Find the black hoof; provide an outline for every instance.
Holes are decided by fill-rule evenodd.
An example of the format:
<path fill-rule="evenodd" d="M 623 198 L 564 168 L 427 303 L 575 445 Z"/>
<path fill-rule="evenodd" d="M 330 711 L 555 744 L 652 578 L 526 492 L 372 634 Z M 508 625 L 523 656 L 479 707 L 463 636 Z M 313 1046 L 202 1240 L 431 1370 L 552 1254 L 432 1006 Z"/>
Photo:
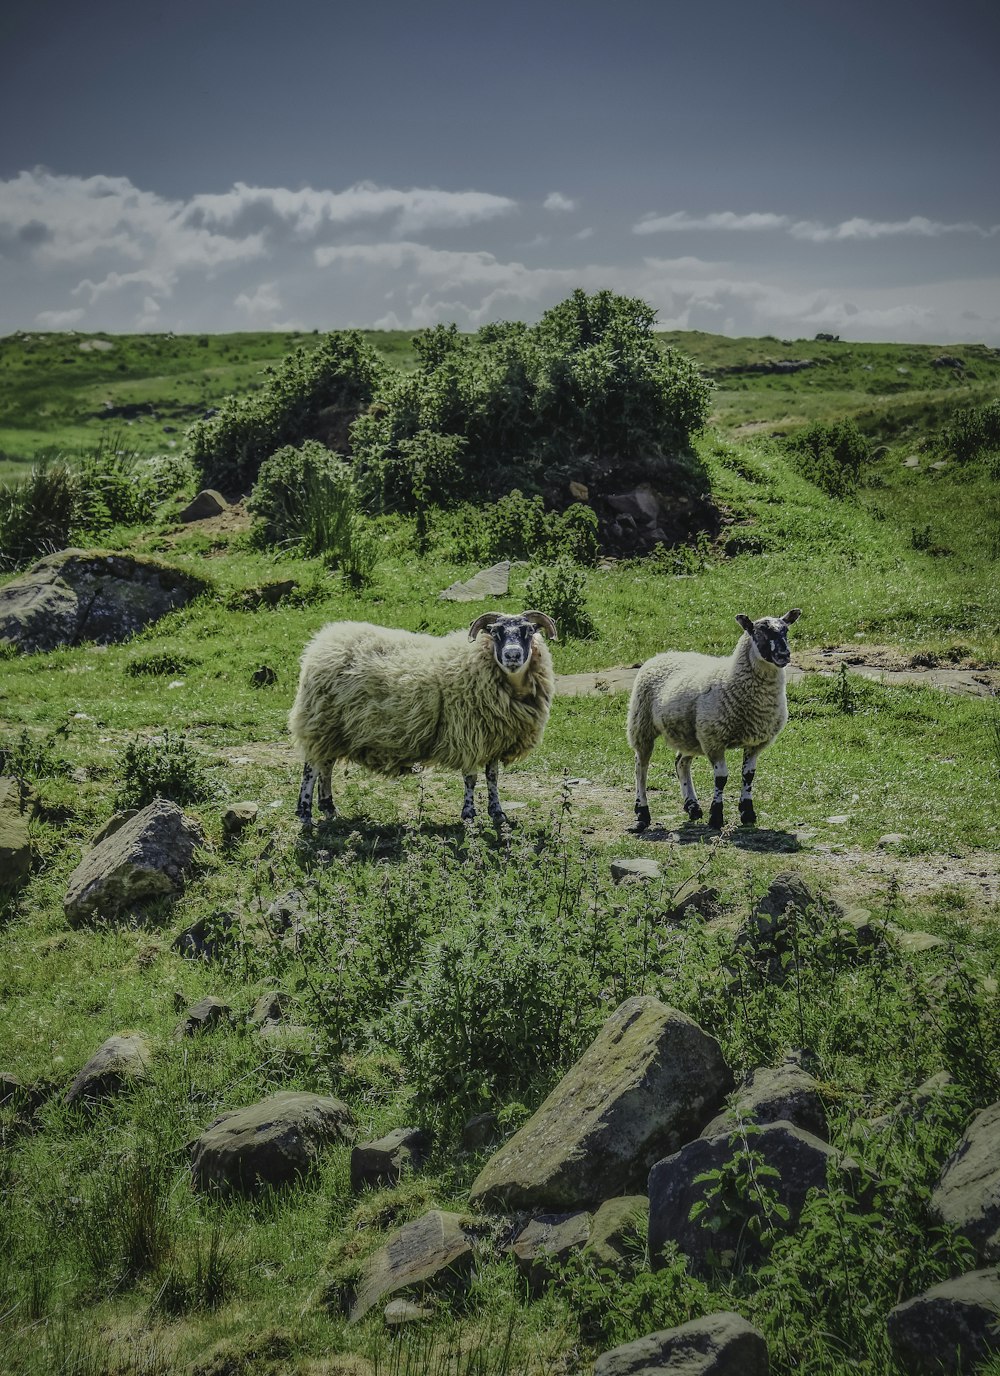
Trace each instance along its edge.
<path fill-rule="evenodd" d="M 501 810 L 490 811 L 490 818 L 496 828 L 499 830 L 504 827 L 509 827 L 512 825 L 506 814 Z"/>
<path fill-rule="evenodd" d="M 461 815 L 461 822 L 471 822 L 475 820 L 477 814 L 474 808 L 472 809 L 463 809 Z"/>
<path fill-rule="evenodd" d="M 721 830 L 723 826 L 723 805 L 720 803 L 712 803 L 710 810 L 708 825 L 710 828 Z"/>
<path fill-rule="evenodd" d="M 740 804 L 740 817 L 741 825 L 746 826 L 751 826 L 756 825 L 757 819 L 756 813 L 752 804 Z"/>
<path fill-rule="evenodd" d="M 695 821 L 703 817 L 703 810 L 697 801 L 685 803 L 685 810 L 690 820 Z"/>
<path fill-rule="evenodd" d="M 633 829 L 636 833 L 640 833 L 648 829 L 651 824 L 651 815 L 648 806 L 644 806 L 636 805 L 635 809 L 636 819 L 636 823 Z"/>

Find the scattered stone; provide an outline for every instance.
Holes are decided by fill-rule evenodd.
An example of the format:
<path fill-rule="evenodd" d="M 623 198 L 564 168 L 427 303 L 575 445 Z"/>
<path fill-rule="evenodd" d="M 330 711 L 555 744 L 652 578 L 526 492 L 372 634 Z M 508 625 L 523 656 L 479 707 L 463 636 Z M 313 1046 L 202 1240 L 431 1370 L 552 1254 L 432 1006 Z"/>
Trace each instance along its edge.
<path fill-rule="evenodd" d="M 504 596 L 508 593 L 509 583 L 510 560 L 504 560 L 486 569 L 480 571 L 469 580 L 455 582 L 439 594 L 439 599 L 460 602 L 470 602 L 493 596 Z"/>
<path fill-rule="evenodd" d="M 299 591 L 299 583 L 294 579 L 284 579 L 238 590 L 227 599 L 227 606 L 230 610 L 253 611 L 263 607 L 274 608 L 293 596 Z"/>
<path fill-rule="evenodd" d="M 157 798 L 85 855 L 69 879 L 63 910 L 72 924 L 99 917 L 113 917 L 122 911 L 149 900 L 176 895 L 183 889 L 185 880 L 193 865 L 196 851 L 204 842 L 201 828 L 174 803 L 164 798 Z"/>
<path fill-rule="evenodd" d="M 862 1120 L 856 1123 L 852 1129 L 853 1135 L 865 1138 L 886 1130 L 901 1119 L 911 1118 L 919 1121 L 932 1109 L 954 1094 L 957 1087 L 953 1078 L 947 1071 L 941 1071 L 929 1078 L 911 1092 L 904 1096 L 892 1111 L 867 1121 Z"/>
<path fill-rule="evenodd" d="M 229 1004 L 213 996 L 206 996 L 194 1004 L 189 1008 L 185 1017 L 176 1027 L 173 1034 L 175 1039 L 180 1039 L 208 1031 L 224 1021 L 231 1021 L 232 1010 Z"/>
<path fill-rule="evenodd" d="M 258 1025 L 269 1022 L 276 1023 L 281 1022 L 295 1002 L 293 996 L 282 990 L 276 989 L 265 992 L 258 998 L 248 1020 L 253 1024 Z"/>
<path fill-rule="evenodd" d="M 643 1251 L 648 1227 L 649 1201 L 646 1195 L 627 1195 L 608 1200 L 602 1204 L 594 1216 L 589 1239 L 585 1251 L 598 1267 L 619 1269 L 627 1259 L 629 1252 Z"/>
<path fill-rule="evenodd" d="M 610 862 L 610 872 L 613 881 L 617 884 L 627 880 L 635 880 L 649 882 L 662 878 L 662 869 L 657 861 L 647 858 L 637 858 L 635 859 L 615 859 Z"/>
<path fill-rule="evenodd" d="M 0 1076 L 0 1107 L 12 1108 L 15 1113 L 29 1116 L 34 1113 L 44 1104 L 50 1091 L 44 1084 L 25 1085 L 16 1074 L 4 1071 Z"/>
<path fill-rule="evenodd" d="M 167 613 L 187 604 L 207 588 L 206 581 L 156 560 L 129 555 L 68 549 L 40 560 L 25 573 L 0 588 L 0 643 L 7 642 L 26 652 L 45 651 L 90 640 L 102 644 L 121 642 Z"/>
<path fill-rule="evenodd" d="M 819 930 L 827 921 L 843 919 L 843 908 L 838 904 L 824 898 L 795 871 L 784 871 L 775 877 L 764 896 L 757 903 L 750 918 L 734 936 L 735 951 L 743 954 L 762 977 L 771 982 L 784 982 L 793 973 L 798 930 L 803 924 L 810 930 Z"/>
<path fill-rule="evenodd" d="M 842 825 L 847 823 L 850 819 L 849 814 L 838 814 L 826 817 L 825 820 L 828 825 Z"/>
<path fill-rule="evenodd" d="M 894 832 L 883 834 L 876 842 L 876 848 L 880 849 L 901 844 L 907 839 L 905 834 Z"/>
<path fill-rule="evenodd" d="M 282 1185 L 309 1173 L 323 1150 L 336 1143 L 348 1141 L 353 1136 L 354 1118 L 347 1106 L 334 1098 L 306 1092 L 285 1091 L 274 1094 L 254 1104 L 222 1114 L 207 1127 L 192 1145 L 191 1171 L 194 1186 L 201 1190 L 252 1195 L 263 1187 Z"/>
<path fill-rule="evenodd" d="M 585 484 L 574 480 L 570 480 L 568 487 L 569 492 L 576 502 L 589 503 L 590 494 L 588 486 Z"/>
<path fill-rule="evenodd" d="M 270 1056 L 285 1063 L 289 1067 L 305 1066 L 314 1060 L 316 1052 L 316 1043 L 312 1031 L 304 1025 L 281 1022 L 265 1021 L 259 1029 L 258 1036 Z"/>
<path fill-rule="evenodd" d="M 696 1269 L 705 1269 L 712 1255 L 717 1263 L 731 1265 L 737 1262 L 755 1264 L 764 1254 L 762 1239 L 738 1218 L 711 1229 L 707 1224 L 712 1217 L 711 1207 L 694 1219 L 689 1218 L 693 1206 L 705 1198 L 704 1174 L 724 1167 L 742 1149 L 724 1137 L 696 1139 L 654 1166 L 649 1175 L 650 1212 L 648 1242 L 651 1265 L 657 1267 L 664 1244 L 673 1241 L 690 1259 Z M 748 1139 L 749 1148 L 779 1173 L 767 1183 L 788 1211 L 788 1219 L 772 1217 L 774 1228 L 789 1232 L 795 1227 L 809 1189 L 826 1190 L 828 1162 L 849 1173 L 857 1174 L 858 1166 L 849 1158 L 843 1157 L 826 1143 L 785 1121 L 759 1126 Z"/>
<path fill-rule="evenodd" d="M 707 920 L 716 914 L 719 904 L 719 891 L 711 886 L 688 885 L 681 890 L 667 915 L 668 921 L 677 922 L 697 916 Z"/>
<path fill-rule="evenodd" d="M 251 676 L 251 684 L 256 687 L 272 686 L 277 682 L 278 678 L 277 672 L 271 667 L 267 665 L 263 665 L 256 669 Z"/>
<path fill-rule="evenodd" d="M 417 1304 L 405 1299 L 395 1299 L 385 1306 L 383 1318 L 389 1327 L 399 1327 L 412 1323 L 424 1321 L 433 1317 L 435 1312 L 432 1307 Z"/>
<path fill-rule="evenodd" d="M 931 359 L 931 366 L 937 368 L 949 368 L 953 369 L 964 370 L 965 364 L 963 360 L 955 356 L 943 354 Z"/>
<path fill-rule="evenodd" d="M 236 838 L 255 823 L 259 813 L 259 805 L 252 801 L 236 802 L 228 807 L 223 815 L 222 820 L 223 831 L 227 837 Z"/>
<path fill-rule="evenodd" d="M 803 1069 L 800 1057 L 793 1053 L 776 1067 L 762 1067 L 753 1072 L 738 1089 L 727 1107 L 702 1129 L 701 1136 L 708 1139 L 730 1135 L 743 1123 L 758 1125 L 784 1120 L 826 1142 L 829 1135 L 825 1109 L 816 1080 Z"/>
<path fill-rule="evenodd" d="M 31 845 L 28 826 L 37 812 L 38 797 L 29 784 L 17 777 L 6 775 L 0 777 L 0 890 L 16 888 L 29 877 L 31 866 Z"/>
<path fill-rule="evenodd" d="M 900 951 L 907 955 L 918 955 L 946 945 L 945 939 L 927 932 L 906 930 L 889 923 L 888 930 Z"/>
<path fill-rule="evenodd" d="M 981 1111 L 972 1121 L 944 1166 L 930 1199 L 930 1209 L 936 1219 L 953 1227 L 971 1242 L 982 1262 L 1000 1262 L 1000 1152 L 996 1149 L 1000 1136 L 1000 1101 Z"/>
<path fill-rule="evenodd" d="M 896 1306 L 888 1315 L 887 1325 L 890 1342 L 899 1361 L 909 1372 L 960 1373 L 971 1372 L 1000 1349 L 1000 1278 L 995 1267 L 970 1273 L 934 1286 L 925 1292 Z"/>
<path fill-rule="evenodd" d="M 479 1151 L 494 1143 L 501 1135 L 498 1115 L 492 1111 L 487 1111 L 468 1120 L 463 1128 L 461 1139 L 461 1150 L 468 1152 Z"/>
<path fill-rule="evenodd" d="M 591 1232 L 592 1216 L 588 1212 L 581 1211 L 570 1214 L 541 1215 L 531 1219 L 514 1240 L 509 1249 L 519 1272 L 527 1281 L 534 1292 L 540 1292 L 555 1273 L 555 1268 L 566 1262 L 572 1252 L 579 1251 L 586 1246 Z"/>
<path fill-rule="evenodd" d="M 936 471 L 940 471 L 948 467 L 948 462 L 945 460 L 939 460 L 929 464 L 929 469 Z"/>
<path fill-rule="evenodd" d="M 150 1057 L 150 1049 L 145 1039 L 136 1033 L 111 1036 L 91 1057 L 73 1080 L 65 1095 L 65 1105 L 84 1107 L 126 1092 L 144 1078 Z"/>
<path fill-rule="evenodd" d="M 471 1203 L 485 1207 L 569 1211 L 590 1206 L 620 1194 L 641 1189 L 650 1165 L 694 1136 L 732 1086 L 732 1076 L 716 1040 L 685 1015 L 647 996 L 628 999 L 613 1013 L 593 1043 L 524 1126 L 488 1161 L 471 1188 Z"/>
<path fill-rule="evenodd" d="M 195 497 L 178 515 L 178 521 L 185 523 L 189 523 L 218 516 L 228 509 L 229 504 L 221 493 L 213 489 L 202 489 Z"/>
<path fill-rule="evenodd" d="M 458 1215 L 435 1209 L 406 1224 L 366 1261 L 349 1317 L 351 1323 L 357 1322 L 381 1301 L 404 1291 L 414 1290 L 420 1293 L 434 1286 L 463 1284 L 471 1274 L 474 1252 Z"/>
<path fill-rule="evenodd" d="M 91 848 L 97 847 L 115 833 L 127 822 L 137 815 L 139 808 L 129 808 L 116 811 L 108 820 L 93 836 L 91 840 Z"/>
<path fill-rule="evenodd" d="M 181 932 L 173 942 L 173 949 L 183 956 L 196 959 L 213 960 L 220 958 L 226 946 L 230 944 L 237 932 L 238 922 L 233 914 L 221 910 L 217 910 L 211 914 L 200 918 Z"/>
<path fill-rule="evenodd" d="M 910 456 L 902 461 L 902 467 L 912 470 L 918 470 L 920 466 L 920 460 L 918 456 Z"/>
<path fill-rule="evenodd" d="M 430 1143 L 427 1135 L 417 1128 L 396 1128 L 380 1139 L 355 1146 L 352 1150 L 350 1169 L 352 1191 L 358 1192 L 365 1186 L 396 1186 L 403 1174 L 417 1170 L 426 1158 Z"/>
<path fill-rule="evenodd" d="M 612 1350 L 599 1357 L 594 1367 L 594 1376 L 687 1376 L 768 1376 L 769 1364 L 767 1345 L 759 1331 L 736 1313 L 717 1313 L 645 1337 Z"/>

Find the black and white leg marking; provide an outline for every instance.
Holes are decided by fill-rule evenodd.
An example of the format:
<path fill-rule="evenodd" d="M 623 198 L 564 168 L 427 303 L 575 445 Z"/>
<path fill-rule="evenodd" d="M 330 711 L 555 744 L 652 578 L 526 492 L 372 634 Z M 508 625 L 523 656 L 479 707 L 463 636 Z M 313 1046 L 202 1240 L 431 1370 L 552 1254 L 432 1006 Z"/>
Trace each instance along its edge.
<path fill-rule="evenodd" d="M 636 817 L 635 831 L 641 833 L 650 827 L 651 819 L 647 796 L 647 782 L 649 762 L 649 755 L 644 758 L 637 751 L 635 755 L 635 805 L 634 809 Z"/>
<path fill-rule="evenodd" d="M 477 780 L 477 774 L 463 775 L 465 789 L 463 806 L 461 816 L 461 821 L 471 821 L 476 817 L 475 798 L 475 787 Z"/>
<path fill-rule="evenodd" d="M 494 762 L 486 766 L 485 770 L 488 792 L 488 813 L 495 825 L 500 826 L 507 823 L 508 819 L 503 811 L 498 792 L 498 763 Z"/>
<path fill-rule="evenodd" d="M 714 777 L 714 793 L 709 818 L 709 826 L 714 829 L 721 829 L 723 825 L 723 805 L 724 791 L 729 777 L 724 755 L 719 759 L 712 762 Z"/>
<path fill-rule="evenodd" d="M 698 802 L 691 775 L 692 757 L 684 755 L 678 752 L 675 758 L 675 770 L 681 787 L 683 807 L 690 820 L 699 820 L 703 815 L 703 811 Z"/>
<path fill-rule="evenodd" d="M 331 818 L 337 816 L 337 810 L 333 800 L 331 782 L 332 766 L 321 766 L 317 769 L 318 801 L 320 810 L 326 817 Z"/>
<path fill-rule="evenodd" d="M 753 803 L 753 785 L 755 776 L 757 753 L 744 752 L 742 771 L 742 785 L 739 805 L 741 825 L 754 825 L 757 819 Z"/>
<path fill-rule="evenodd" d="M 309 827 L 312 823 L 313 796 L 316 781 L 317 771 L 308 761 L 304 764 L 302 780 L 296 812 L 297 818 L 304 827 Z"/>

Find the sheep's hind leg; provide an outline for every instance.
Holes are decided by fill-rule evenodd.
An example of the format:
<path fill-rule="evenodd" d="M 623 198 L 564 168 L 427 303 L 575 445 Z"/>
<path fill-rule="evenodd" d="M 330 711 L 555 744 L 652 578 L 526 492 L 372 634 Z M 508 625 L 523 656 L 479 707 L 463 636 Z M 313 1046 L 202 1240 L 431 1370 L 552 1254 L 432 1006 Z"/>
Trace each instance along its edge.
<path fill-rule="evenodd" d="M 332 795 L 331 777 L 332 771 L 332 765 L 324 765 L 319 767 L 317 771 L 318 797 L 319 808 L 326 818 L 331 819 L 337 816 L 337 810 Z"/>
<path fill-rule="evenodd" d="M 635 806 L 636 824 L 634 829 L 638 834 L 650 828 L 651 818 L 647 797 L 647 778 L 651 752 L 643 754 L 636 750 L 635 755 Z"/>
<path fill-rule="evenodd" d="M 477 780 L 477 774 L 463 775 L 465 790 L 464 799 L 461 817 L 462 822 L 474 820 L 476 815 L 475 800 L 475 787 Z"/>
<path fill-rule="evenodd" d="M 724 754 L 719 759 L 712 761 L 714 777 L 714 789 L 713 800 L 711 805 L 708 824 L 710 828 L 722 830 L 723 824 L 723 802 L 724 790 L 729 777 Z"/>
<path fill-rule="evenodd" d="M 753 802 L 753 786 L 756 768 L 757 752 L 744 751 L 742 770 L 742 785 L 739 806 L 741 824 L 747 826 L 755 825 L 757 820 Z"/>
<path fill-rule="evenodd" d="M 303 773 L 296 812 L 296 815 L 304 829 L 312 826 L 313 797 L 316 780 L 317 772 L 312 764 L 306 760 L 303 769 Z"/>
<path fill-rule="evenodd" d="M 675 755 L 675 771 L 681 786 L 683 807 L 690 820 L 699 820 L 703 815 L 703 811 L 698 802 L 691 776 L 692 757 L 679 752 Z"/>
<path fill-rule="evenodd" d="M 495 762 L 486 766 L 485 770 L 488 792 L 488 812 L 491 819 L 497 827 L 507 824 L 508 820 L 502 808 L 499 797 L 498 786 L 498 763 Z"/>

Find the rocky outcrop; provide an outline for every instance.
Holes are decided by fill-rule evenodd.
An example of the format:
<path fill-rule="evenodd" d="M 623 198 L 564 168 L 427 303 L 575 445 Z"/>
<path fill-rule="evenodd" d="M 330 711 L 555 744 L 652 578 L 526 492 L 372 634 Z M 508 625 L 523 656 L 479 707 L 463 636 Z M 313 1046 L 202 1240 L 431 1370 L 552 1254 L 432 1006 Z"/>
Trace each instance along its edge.
<path fill-rule="evenodd" d="M 603 1354 L 594 1365 L 594 1376 L 687 1376 L 768 1376 L 769 1361 L 766 1343 L 759 1331 L 736 1313 L 716 1313 L 664 1331 L 657 1332 Z"/>
<path fill-rule="evenodd" d="M 1000 1154 L 996 1148 L 1000 1137 L 1000 1101 L 985 1109 L 974 1118 L 943 1168 L 930 1200 L 931 1212 L 939 1221 L 951 1225 L 971 1242 L 982 1262 L 1000 1262 Z"/>
<path fill-rule="evenodd" d="M 33 789 L 25 781 L 10 775 L 0 776 L 0 892 L 18 887 L 29 877 L 31 866 L 31 845 L 28 826 L 37 812 L 38 799 Z"/>
<path fill-rule="evenodd" d="M 644 1250 L 648 1223 L 649 1203 L 646 1195 L 629 1195 L 611 1199 L 602 1204 L 594 1217 L 585 1252 L 597 1267 L 619 1269 L 632 1257 Z"/>
<path fill-rule="evenodd" d="M 232 1010 L 229 1004 L 214 996 L 206 996 L 191 1006 L 180 1023 L 174 1029 L 174 1039 L 180 1039 L 202 1033 L 232 1020 Z"/>
<path fill-rule="evenodd" d="M 759 1125 L 784 1120 L 823 1140 L 829 1136 L 825 1109 L 816 1080 L 803 1069 L 800 1057 L 792 1053 L 777 1067 L 763 1067 L 753 1072 L 737 1090 L 728 1106 L 702 1129 L 702 1136 L 709 1139 L 730 1133 L 742 1123 Z"/>
<path fill-rule="evenodd" d="M 202 489 L 185 508 L 178 513 L 177 519 L 184 524 L 211 518 L 219 515 L 228 509 L 229 504 L 221 493 L 213 489 Z"/>
<path fill-rule="evenodd" d="M 71 1107 L 87 1107 L 126 1092 L 145 1077 L 150 1057 L 150 1048 L 145 1039 L 136 1033 L 111 1036 L 90 1058 L 71 1083 L 65 1095 L 65 1103 Z"/>
<path fill-rule="evenodd" d="M 896 1306 L 887 1318 L 888 1337 L 898 1360 L 907 1372 L 950 1373 L 971 1372 L 990 1356 L 1000 1351 L 1000 1279 L 995 1266 L 940 1283 L 927 1291 Z"/>
<path fill-rule="evenodd" d="M 191 1147 L 191 1178 L 196 1189 L 251 1195 L 268 1186 L 280 1186 L 310 1173 L 324 1149 L 353 1137 L 354 1118 L 347 1106 L 333 1098 L 312 1093 L 282 1091 L 254 1104 L 222 1114 L 208 1126 Z"/>
<path fill-rule="evenodd" d="M 126 910 L 153 899 L 174 896 L 180 892 L 193 865 L 196 850 L 205 841 L 200 827 L 173 802 L 158 797 L 86 854 L 69 879 L 63 907 L 70 922 L 79 923 L 101 917 L 113 917 Z"/>
<path fill-rule="evenodd" d="M 534 1292 L 539 1293 L 571 1254 L 585 1248 L 591 1232 L 592 1216 L 587 1211 L 579 1211 L 571 1214 L 559 1215 L 541 1215 L 529 1221 L 515 1238 L 509 1250 L 518 1270 Z"/>
<path fill-rule="evenodd" d="M 375 1306 L 389 1297 L 407 1292 L 419 1294 L 436 1287 L 465 1284 L 470 1274 L 473 1262 L 473 1248 L 458 1215 L 434 1209 L 402 1227 L 366 1261 L 350 1311 L 350 1322 L 357 1322 Z"/>
<path fill-rule="evenodd" d="M 426 1158 L 430 1144 L 426 1133 L 417 1128 L 396 1128 L 377 1141 L 359 1144 L 352 1149 L 350 1169 L 351 1186 L 354 1191 L 359 1191 L 366 1186 L 395 1186 L 404 1173 L 415 1171 Z"/>
<path fill-rule="evenodd" d="M 156 560 L 129 555 L 69 549 L 40 560 L 26 572 L 0 588 L 0 643 L 7 642 L 26 652 L 45 651 L 89 641 L 104 644 L 121 642 L 167 613 L 185 605 L 208 587 L 205 580 Z"/>
<path fill-rule="evenodd" d="M 471 1188 L 473 1205 L 514 1209 L 568 1211 L 589 1207 L 616 1195 L 641 1189 L 651 1164 L 695 1136 L 732 1085 L 732 1077 L 717 1042 L 688 1017 L 648 996 L 626 1000 L 610 1017 L 598 1037 L 526 1124 L 489 1160 Z"/>

